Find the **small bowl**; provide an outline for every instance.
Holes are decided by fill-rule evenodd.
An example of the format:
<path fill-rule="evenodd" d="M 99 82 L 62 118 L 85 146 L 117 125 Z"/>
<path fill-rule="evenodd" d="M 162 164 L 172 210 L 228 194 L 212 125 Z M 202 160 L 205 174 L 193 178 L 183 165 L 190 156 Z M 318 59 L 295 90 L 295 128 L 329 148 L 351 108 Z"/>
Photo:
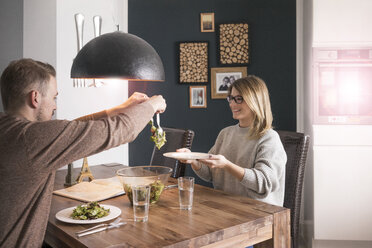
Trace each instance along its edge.
<path fill-rule="evenodd" d="M 158 201 L 167 181 L 173 170 L 173 169 L 168 167 L 162 166 L 132 166 L 134 167 L 129 167 L 118 170 L 116 173 L 120 180 L 123 185 L 124 190 L 130 201 L 133 205 L 132 196 L 132 192 L 131 187 L 138 185 L 151 185 L 150 202 L 152 204 Z"/>

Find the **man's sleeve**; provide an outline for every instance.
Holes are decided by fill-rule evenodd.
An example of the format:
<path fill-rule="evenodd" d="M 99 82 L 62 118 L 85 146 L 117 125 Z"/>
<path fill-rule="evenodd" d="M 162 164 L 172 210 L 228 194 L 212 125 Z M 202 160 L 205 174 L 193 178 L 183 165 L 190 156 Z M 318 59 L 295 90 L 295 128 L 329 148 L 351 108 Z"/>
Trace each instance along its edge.
<path fill-rule="evenodd" d="M 102 118 L 98 120 L 84 121 L 76 121 L 56 120 L 41 122 L 31 122 L 24 133 L 24 139 L 27 146 L 27 153 L 29 164 L 37 169 L 46 168 L 53 170 L 65 165 L 78 159 L 89 156 L 116 146 L 133 141 L 146 125 L 154 113 L 152 106 L 148 103 L 142 103 L 127 108 L 125 113 L 109 118 Z"/>
<path fill-rule="evenodd" d="M 103 118 L 107 118 L 108 116 L 106 110 L 102 111 L 88 115 L 83 116 L 76 119 L 75 120 L 81 121 L 98 120 Z"/>

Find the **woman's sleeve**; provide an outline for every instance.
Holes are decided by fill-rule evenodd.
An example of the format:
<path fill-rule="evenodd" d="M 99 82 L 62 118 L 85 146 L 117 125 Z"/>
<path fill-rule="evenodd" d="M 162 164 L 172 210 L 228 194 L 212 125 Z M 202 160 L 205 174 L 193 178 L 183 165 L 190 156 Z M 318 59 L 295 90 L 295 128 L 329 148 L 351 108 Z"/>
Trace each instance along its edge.
<path fill-rule="evenodd" d="M 210 182 L 214 181 L 213 180 L 211 169 L 207 166 L 200 162 L 198 162 L 201 167 L 201 169 L 196 171 L 195 169 L 194 171 L 199 177 L 205 181 Z M 221 145 L 222 139 L 221 135 L 222 136 L 221 132 L 220 132 L 215 142 L 214 146 L 210 149 L 208 153 L 211 154 L 217 154 L 218 147 Z"/>
<path fill-rule="evenodd" d="M 256 192 L 260 195 L 264 197 L 283 186 L 280 184 L 281 178 L 285 177 L 285 166 L 287 159 L 286 154 L 283 147 L 279 137 L 276 133 L 276 135 L 271 135 L 267 137 L 262 137 L 260 141 L 256 152 L 256 156 L 253 168 L 249 169 L 245 169 L 245 173 L 243 178 L 241 182 L 244 186 Z"/>

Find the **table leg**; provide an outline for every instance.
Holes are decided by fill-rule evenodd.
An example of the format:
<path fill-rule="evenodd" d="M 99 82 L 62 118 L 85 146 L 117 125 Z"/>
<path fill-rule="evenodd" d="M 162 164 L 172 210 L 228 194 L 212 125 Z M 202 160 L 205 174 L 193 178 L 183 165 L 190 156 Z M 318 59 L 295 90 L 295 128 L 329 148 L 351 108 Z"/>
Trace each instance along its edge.
<path fill-rule="evenodd" d="M 273 213 L 273 239 L 268 240 L 260 243 L 256 245 L 254 245 L 254 248 L 290 248 L 291 246 L 290 224 L 290 211 L 291 210 L 287 209 L 286 210 L 279 212 Z"/>
<path fill-rule="evenodd" d="M 285 211 L 277 212 L 279 213 L 274 213 L 274 217 L 273 238 L 273 247 L 276 248 L 287 248 L 291 247 L 291 243 L 290 224 L 290 211 L 291 210 L 287 209 Z"/>

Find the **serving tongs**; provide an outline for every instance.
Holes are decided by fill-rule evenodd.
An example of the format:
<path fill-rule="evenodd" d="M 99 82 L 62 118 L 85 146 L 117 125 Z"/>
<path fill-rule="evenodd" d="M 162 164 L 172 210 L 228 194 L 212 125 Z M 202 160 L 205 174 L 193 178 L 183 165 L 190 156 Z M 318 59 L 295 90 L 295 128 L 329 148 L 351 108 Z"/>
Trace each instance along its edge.
<path fill-rule="evenodd" d="M 158 112 L 156 115 L 157 127 L 158 125 L 157 130 L 159 135 L 162 136 L 163 132 L 163 130 L 160 125 L 160 115 Z M 151 122 L 152 120 L 152 125 L 155 126 L 154 120 L 152 117 Z"/>
<path fill-rule="evenodd" d="M 119 218 L 118 218 L 114 221 L 108 224 L 104 223 L 105 224 L 100 224 L 92 227 L 75 233 L 77 237 L 81 237 L 95 233 L 107 230 L 114 228 L 117 228 L 123 225 L 127 224 L 127 222 L 120 222 L 121 220 L 120 216 Z"/>
<path fill-rule="evenodd" d="M 164 135 L 163 134 L 163 130 L 160 125 L 160 115 L 158 112 L 156 115 L 158 128 L 157 129 L 160 136 Z"/>

